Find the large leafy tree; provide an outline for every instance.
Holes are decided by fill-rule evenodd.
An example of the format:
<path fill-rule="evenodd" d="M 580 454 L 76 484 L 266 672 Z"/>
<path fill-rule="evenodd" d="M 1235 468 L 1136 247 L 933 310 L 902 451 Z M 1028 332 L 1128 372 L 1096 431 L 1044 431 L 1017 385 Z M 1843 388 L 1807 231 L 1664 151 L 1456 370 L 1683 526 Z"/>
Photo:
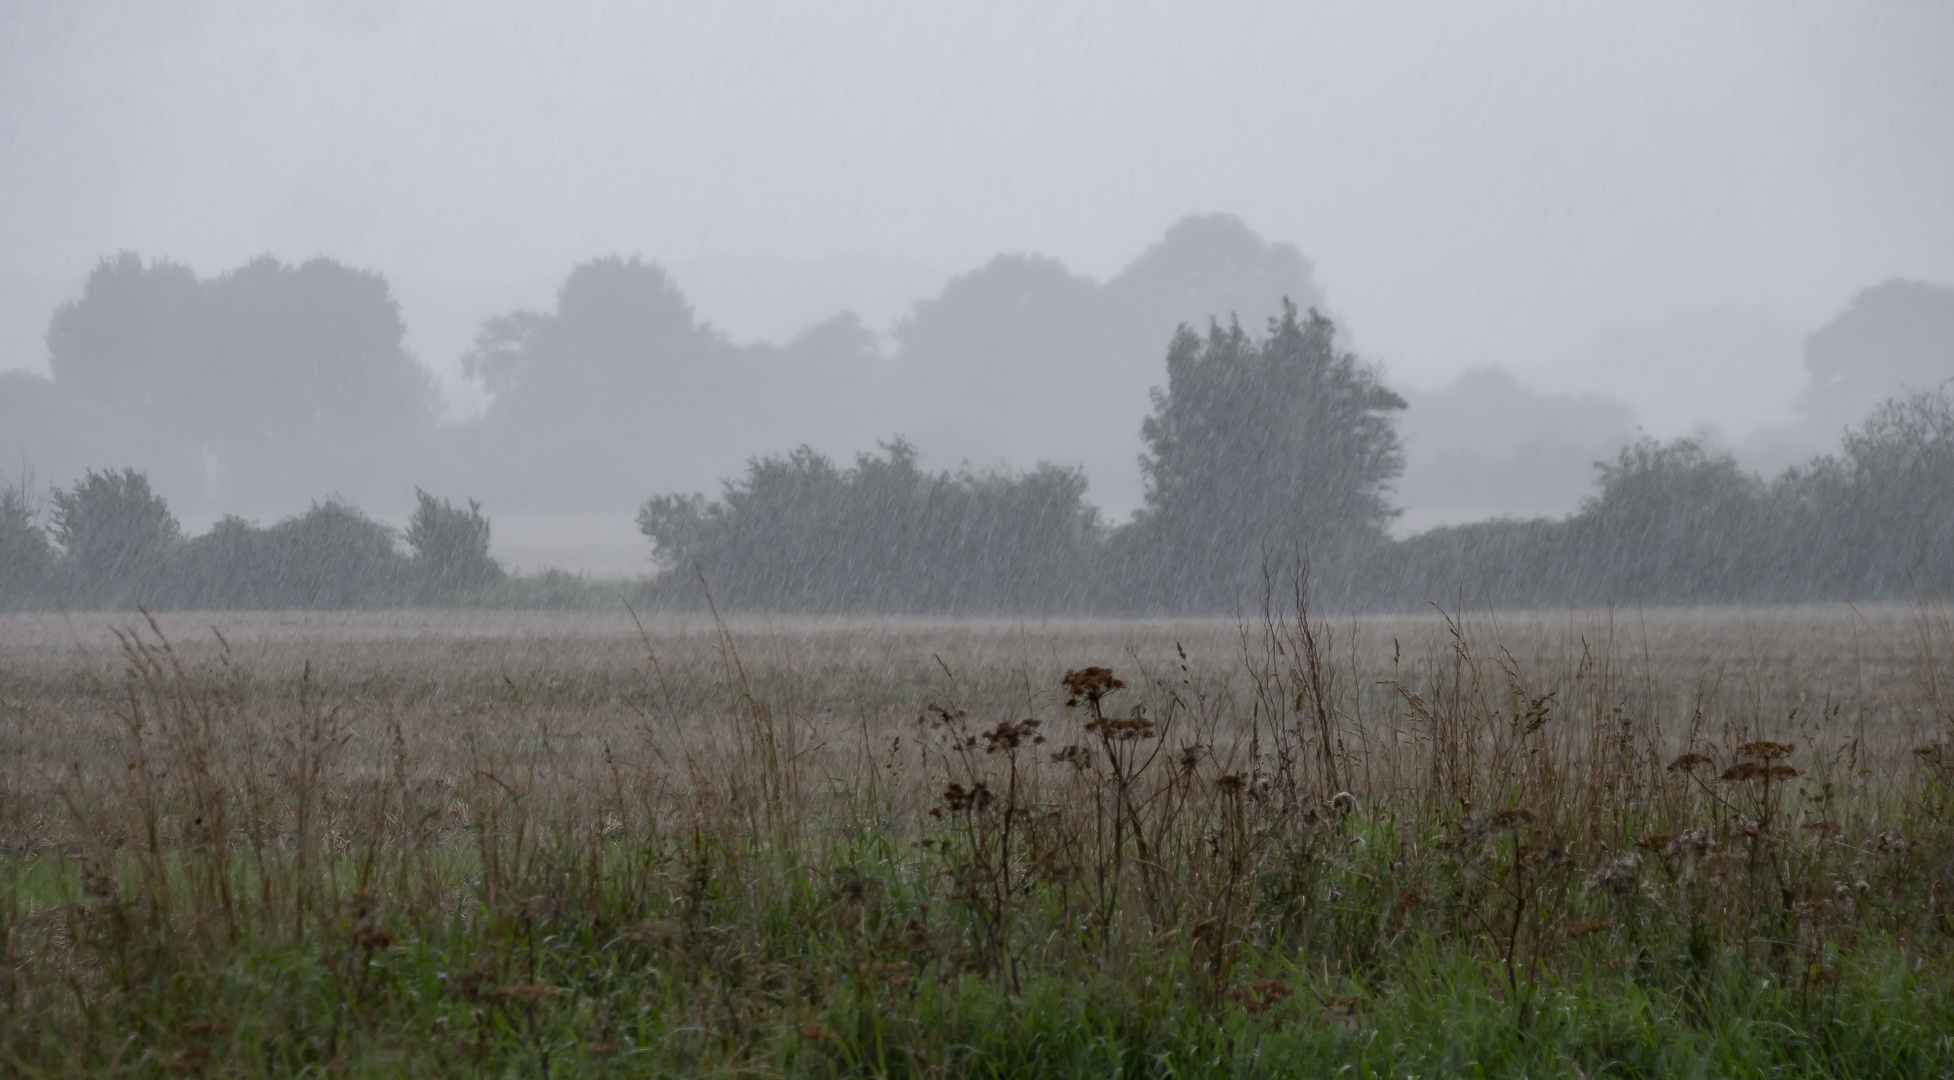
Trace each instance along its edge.
<path fill-rule="evenodd" d="M 1585 501 L 1567 540 L 1586 565 L 1596 600 L 1620 601 L 1636 600 L 1717 601 L 1751 594 L 1767 561 L 1763 556 L 1768 538 L 1759 526 L 1767 488 L 1760 478 L 1742 469 L 1731 454 L 1715 450 L 1701 439 L 1683 438 L 1664 443 L 1645 438 L 1623 448 L 1613 460 L 1597 462 L 1599 493 Z"/>
<path fill-rule="evenodd" d="M 1266 552 L 1307 557 L 1322 570 L 1350 567 L 1367 546 L 1384 540 L 1383 528 L 1395 514 L 1388 498 L 1389 486 L 1403 469 L 1403 454 L 1391 415 L 1406 401 L 1383 385 L 1378 369 L 1337 346 L 1334 323 L 1312 309 L 1305 318 L 1288 301 L 1260 340 L 1232 321 L 1227 327 L 1212 322 L 1205 338 L 1183 325 L 1169 348 L 1167 387 L 1153 391 L 1154 412 L 1143 424 L 1146 505 L 1127 543 L 1138 596 L 1181 606 L 1223 606 L 1234 600 Z"/>
<path fill-rule="evenodd" d="M 1183 219 L 1118 274 L 1102 282 L 1075 273 L 1055 259 L 1009 254 L 949 281 L 937 297 L 922 301 L 897 327 L 896 383 L 904 388 L 902 425 L 924 417 L 931 449 L 951 460 L 1054 460 L 1080 465 L 1093 477 L 1095 490 L 1111 504 L 1130 507 L 1142 497 L 1141 479 L 1134 467 L 1139 421 L 1149 413 L 1148 386 L 1158 379 L 1159 348 L 1181 324 L 1219 312 L 1238 311 L 1252 326 L 1278 311 L 1280 297 L 1294 297 L 1307 307 L 1322 296 L 1308 261 L 1291 245 L 1266 242 L 1238 218 L 1214 215 Z"/>
<path fill-rule="evenodd" d="M 404 322 L 384 278 L 322 258 L 291 266 L 266 256 L 217 277 L 200 279 L 186 267 L 125 253 L 97 265 L 79 298 L 54 313 L 47 336 L 54 389 L 87 405 L 104 426 L 90 455 L 137 455 L 167 486 L 223 506 L 274 506 L 319 489 L 382 491 L 432 431 L 439 403 L 432 377 L 406 352 Z"/>

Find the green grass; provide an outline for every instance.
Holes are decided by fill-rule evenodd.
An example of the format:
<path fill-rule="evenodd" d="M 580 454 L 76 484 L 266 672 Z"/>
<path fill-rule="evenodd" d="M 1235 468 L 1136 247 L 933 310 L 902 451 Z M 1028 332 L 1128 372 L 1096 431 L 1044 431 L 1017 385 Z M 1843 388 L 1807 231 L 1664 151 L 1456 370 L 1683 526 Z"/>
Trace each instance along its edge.
<path fill-rule="evenodd" d="M 13 984 L 4 1054 L 17 1075 L 220 1073 L 226 1075 L 570 1075 L 752 1073 L 799 1076 L 918 1075 L 941 1069 L 967 1076 L 1935 1076 L 1954 1068 L 1954 1005 L 1945 993 L 1945 959 L 1881 936 L 1830 957 L 1820 983 L 1801 964 L 1737 963 L 1727 951 L 1702 964 L 1665 939 L 1632 953 L 1598 946 L 1527 978 L 1516 997 L 1475 942 L 1422 933 L 1353 970 L 1277 938 L 1242 953 L 1227 984 L 1236 990 L 1279 979 L 1283 992 L 1220 998 L 1183 950 L 1143 945 L 1036 967 L 1017 992 L 917 943 L 917 925 L 958 937 L 958 914 L 932 905 L 922 866 L 833 850 L 820 868 L 712 856 L 690 863 L 680 849 L 612 854 L 610 871 L 558 895 L 491 906 L 469 897 L 467 869 L 454 880 L 456 902 L 401 903 L 385 918 L 391 940 L 362 947 L 345 931 L 346 912 L 309 921 L 297 937 L 260 925 L 233 941 L 221 934 L 145 926 L 138 905 L 120 898 L 34 912 L 13 922 L 15 949 L 33 947 L 35 914 L 81 919 L 81 953 L 99 966 L 86 1007 L 39 999 L 70 987 Z M 9 861 L 9 900 L 47 899 L 51 858 Z M 583 876 L 552 861 L 588 857 L 567 849 L 537 865 L 537 883 Z M 126 939 L 106 925 L 128 919 Z"/>

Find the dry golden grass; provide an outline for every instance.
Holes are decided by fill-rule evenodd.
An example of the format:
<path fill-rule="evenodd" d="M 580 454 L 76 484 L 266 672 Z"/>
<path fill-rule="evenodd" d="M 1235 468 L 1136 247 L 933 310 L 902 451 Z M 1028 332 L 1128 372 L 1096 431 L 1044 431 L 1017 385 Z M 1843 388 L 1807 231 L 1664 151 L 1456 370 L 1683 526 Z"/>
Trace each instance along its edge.
<path fill-rule="evenodd" d="M 1527 1055 L 1544 993 L 1615 955 L 1665 986 L 1662 1006 L 1714 1026 L 1711 989 L 1728 969 L 1814 989 L 1848 977 L 1847 958 L 1946 934 L 1953 877 L 1954 634 L 1934 610 L 1832 606 L 1310 620 L 1276 606 L 1243 620 L 1009 622 L 495 613 L 0 615 L 0 826 L 14 873 L 7 934 L 22 1024 L 9 1029 L 15 1053 L 58 1032 L 92 1068 L 115 1060 L 91 994 L 141 1015 L 179 1000 L 143 979 L 233 979 L 249 949 L 319 953 L 342 1001 L 383 1041 L 472 1012 L 474 1066 L 495 1052 L 551 1061 L 545 1031 L 587 1027 L 648 972 L 662 972 L 629 1033 L 605 1019 L 590 1047 L 697 1027 L 721 1040 L 715 1068 L 824 1039 L 866 1016 L 912 1016 L 923 987 L 974 979 L 1010 997 L 1091 977 L 1142 1000 L 1167 978 L 1190 1015 L 1303 1016 L 1344 1038 L 1375 1022 L 1368 994 L 1399 986 L 1433 955 L 1482 974 Z M 448 1006 L 396 993 L 444 963 Z M 338 1059 L 334 1034 L 268 1072 Z M 369 986 L 359 971 L 385 954 L 405 982 Z M 266 1013 L 253 1031 L 296 1030 L 314 1022 Z M 927 1038 L 903 1052 L 937 1062 Z"/>
<path fill-rule="evenodd" d="M 159 616 L 0 614 L 0 819 L 14 847 L 72 843 L 77 822 L 61 800 L 67 786 L 123 768 L 129 685 L 124 639 L 166 647 L 170 663 L 232 685 L 238 715 L 256 734 L 227 736 L 219 750 L 262 744 L 293 723 L 301 690 L 335 711 L 346 731 L 337 762 L 353 791 L 404 760 L 428 789 L 458 790 L 480 761 L 547 738 L 550 765 L 536 775 L 535 801 L 577 803 L 616 784 L 622 766 L 687 806 L 695 779 L 735 768 L 742 694 L 762 703 L 803 770 L 838 783 L 896 783 L 897 806 L 912 813 L 931 804 L 935 776 L 917 757 L 917 720 L 929 702 L 953 702 L 977 720 L 1060 714 L 1062 673 L 1096 663 L 1145 681 L 1181 675 L 1177 648 L 1185 650 L 1189 684 L 1212 703 L 1210 740 L 1238 758 L 1247 754 L 1256 697 L 1252 668 L 1279 666 L 1257 621 L 823 619 L 800 617 L 636 616 L 619 613 L 172 613 Z M 1560 715 L 1615 709 L 1664 743 L 1646 749 L 1665 760 L 1679 753 L 1692 715 L 1713 739 L 1745 733 L 1799 741 L 1891 778 L 1910 764 L 1910 750 L 1939 737 L 1934 703 L 1946 676 L 1944 626 L 1933 613 L 1897 606 L 1812 605 L 1765 608 L 1502 614 L 1325 620 L 1331 705 L 1349 730 L 1350 788 L 1369 798 L 1415 782 L 1419 716 L 1397 684 L 1426 695 L 1458 673 L 1462 644 L 1472 647 L 1483 694 L 1507 695 L 1516 676 L 1528 697 L 1549 697 Z"/>
<path fill-rule="evenodd" d="M 708 749 L 725 741 L 730 689 L 740 679 L 775 712 L 823 775 L 850 776 L 892 739 L 911 735 L 926 702 L 951 699 L 974 716 L 1051 715 L 1064 671 L 1097 663 L 1131 674 L 1178 675 L 1178 646 L 1200 690 L 1244 715 L 1254 694 L 1246 661 L 1266 651 L 1258 616 L 1245 620 L 953 620 L 734 616 L 720 628 L 709 615 L 634 615 L 620 612 L 166 613 L 153 620 L 126 614 L 0 614 L 0 682 L 9 831 L 14 843 L 54 840 L 64 829 L 53 796 L 78 766 L 85 775 L 113 764 L 127 687 L 121 634 L 162 642 L 185 668 L 234 674 L 242 714 L 275 729 L 291 710 L 301 680 L 343 712 L 350 732 L 343 757 L 354 771 L 391 753 L 395 724 L 419 768 L 450 781 L 466 770 L 469 737 L 497 745 L 547 730 L 560 742 L 542 794 L 584 792 L 607 768 L 602 755 L 669 762 L 681 748 Z M 1386 736 L 1416 719 L 1392 684 L 1436 679 L 1457 661 L 1455 627 L 1492 664 L 1505 655 L 1537 694 L 1571 704 L 1583 656 L 1606 661 L 1614 700 L 1677 738 L 1692 711 L 1781 737 L 1848 741 L 1870 766 L 1898 769 L 1913 748 L 1936 737 L 1932 701 L 1947 673 L 1936 671 L 1938 615 L 1902 606 L 1797 605 L 1772 607 L 1467 615 L 1455 625 L 1439 614 L 1323 620 L 1338 677 L 1336 706 L 1354 727 Z"/>

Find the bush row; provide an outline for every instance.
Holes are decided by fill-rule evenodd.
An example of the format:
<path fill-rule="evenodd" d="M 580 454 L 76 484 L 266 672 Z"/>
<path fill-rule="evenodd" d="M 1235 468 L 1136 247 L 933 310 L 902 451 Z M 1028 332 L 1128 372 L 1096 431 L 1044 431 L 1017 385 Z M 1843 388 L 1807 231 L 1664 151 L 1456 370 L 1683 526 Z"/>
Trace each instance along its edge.
<path fill-rule="evenodd" d="M 1767 481 L 1696 439 L 1638 442 L 1598 467 L 1598 493 L 1566 518 L 1477 522 L 1394 540 L 1375 524 L 1338 528 L 1311 521 L 1310 500 L 1252 532 L 1238 526 L 1280 495 L 1245 485 L 1201 519 L 1154 506 L 1113 527 L 1088 502 L 1082 472 L 1047 464 L 1027 472 L 931 472 L 919 467 L 917 449 L 900 438 L 844 468 L 809 449 L 757 460 L 717 498 L 668 495 L 647 500 L 637 519 L 663 569 L 636 589 L 651 607 L 702 604 L 702 582 L 723 609 L 768 611 L 1015 614 L 1230 613 L 1259 593 L 1266 565 L 1309 560 L 1321 603 L 1343 610 L 1413 610 L 1434 603 L 1482 607 L 1826 601 L 1945 597 L 1954 585 L 1954 402 L 1937 392 L 1890 402 L 1846 437 L 1841 451 Z M 335 500 L 265 529 L 232 517 L 189 540 L 140 472 L 94 472 L 54 497 L 45 531 L 19 487 L 0 494 L 0 607 L 364 608 L 420 604 L 565 602 L 561 574 L 534 588 L 490 588 L 506 578 L 489 554 L 489 522 L 472 501 L 465 509 L 424 493 L 404 535 Z"/>
<path fill-rule="evenodd" d="M 316 504 L 307 512 L 264 528 L 235 516 L 223 518 L 206 534 L 187 539 L 163 498 L 153 493 L 145 474 L 129 469 L 88 473 L 70 488 L 52 493 L 49 529 L 40 528 L 26 492 L 16 485 L 0 495 L 0 607 L 275 609 L 343 609 L 454 602 L 501 580 L 504 574 L 489 554 L 489 523 L 474 502 L 463 508 L 420 491 L 414 516 L 403 535 L 337 499 Z"/>

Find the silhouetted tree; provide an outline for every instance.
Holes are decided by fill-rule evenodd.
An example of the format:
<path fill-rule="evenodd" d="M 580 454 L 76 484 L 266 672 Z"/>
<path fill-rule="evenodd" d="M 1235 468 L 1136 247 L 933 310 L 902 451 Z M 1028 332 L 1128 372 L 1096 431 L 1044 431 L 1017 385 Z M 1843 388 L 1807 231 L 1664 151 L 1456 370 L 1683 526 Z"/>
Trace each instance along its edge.
<path fill-rule="evenodd" d="M 273 606 L 318 609 L 350 609 L 404 605 L 411 599 L 407 558 L 398 550 L 396 530 L 373 520 L 354 507 L 333 499 L 313 506 L 306 514 L 283 520 L 265 531 L 266 559 L 277 575 Z"/>
<path fill-rule="evenodd" d="M 1376 563 L 1371 594 L 1380 605 L 1417 607 L 1430 600 L 1490 607 L 1666 603 L 1781 602 L 1938 597 L 1954 592 L 1954 403 L 1943 390 L 1889 400 L 1845 437 L 1842 453 L 1819 457 L 1768 482 L 1700 439 L 1640 440 L 1597 466 L 1600 491 L 1567 519 L 1485 522 L 1428 531 L 1394 546 Z"/>
<path fill-rule="evenodd" d="M 1851 550 L 1849 564 L 1862 568 L 1861 595 L 1945 595 L 1954 590 L 1954 400 L 1945 387 L 1888 400 L 1844 439 L 1842 475 L 1825 477 L 1823 511 L 1835 533 L 1842 534 Z"/>
<path fill-rule="evenodd" d="M 182 606 L 215 610 L 273 609 L 289 606 L 286 588 L 290 579 L 280 570 L 279 555 L 264 529 L 241 517 L 229 514 L 215 522 L 209 531 L 188 540 L 177 566 L 170 593 L 174 601 Z"/>
<path fill-rule="evenodd" d="M 416 488 L 417 506 L 404 537 L 413 551 L 416 571 L 426 596 L 447 597 L 500 580 L 504 572 L 490 555 L 490 522 L 481 514 L 479 503 L 470 499 L 465 510 Z"/>
<path fill-rule="evenodd" d="M 165 594 L 175 606 L 250 609 L 354 609 L 404 606 L 414 599 L 409 559 L 398 549 L 395 531 L 334 498 L 264 529 L 237 517 L 222 518 L 208 533 L 188 541 L 177 561 Z"/>
<path fill-rule="evenodd" d="M 53 562 L 53 552 L 46 534 L 36 522 L 36 509 L 30 502 L 27 482 L 0 488 L 0 609 L 23 607 L 39 601 L 46 589 Z"/>
<path fill-rule="evenodd" d="M 1265 242 L 1241 221 L 1226 214 L 1183 218 L 1121 272 L 1101 284 L 1046 256 L 1004 255 L 949 281 L 938 296 L 921 302 L 895 330 L 897 370 L 906 393 L 904 424 L 926 422 L 930 446 L 950 458 L 980 461 L 1049 459 L 1082 465 L 1101 490 L 1130 505 L 1142 495 L 1132 464 L 1140 447 L 1137 426 L 1149 411 L 1148 387 L 1157 380 L 1161 345 L 1183 324 L 1237 312 L 1253 326 L 1279 311 L 1285 295 L 1313 305 L 1322 298 L 1308 261 L 1291 245 Z"/>
<path fill-rule="evenodd" d="M 264 529 L 235 516 L 219 520 L 208 533 L 189 540 L 176 563 L 165 594 L 175 606 L 229 609 L 353 609 L 403 606 L 414 600 L 414 582 L 409 561 L 397 548 L 395 531 L 337 500 L 330 500 Z"/>
<path fill-rule="evenodd" d="M 53 492 L 51 533 L 62 549 L 70 593 L 86 602 L 128 606 L 160 598 L 171 559 L 182 541 L 180 527 L 164 499 L 152 493 L 147 477 L 133 469 L 97 473 L 91 470 L 69 490 Z"/>
<path fill-rule="evenodd" d="M 1702 439 L 1686 438 L 1663 442 L 1645 438 L 1623 448 L 1613 461 L 1598 462 L 1600 492 L 1585 503 L 1572 539 L 1604 599 L 1618 601 L 1717 602 L 1749 594 L 1766 568 L 1760 558 L 1766 540 L 1759 514 L 1767 485 L 1758 477 L 1742 469 L 1731 454 L 1712 450 Z"/>
<path fill-rule="evenodd" d="M 1228 606 L 1252 578 L 1265 550 L 1300 551 L 1316 564 L 1319 582 L 1349 573 L 1355 559 L 1385 540 L 1384 527 L 1395 513 L 1387 499 L 1388 485 L 1403 469 L 1403 456 L 1390 413 L 1406 406 L 1403 399 L 1382 385 L 1377 369 L 1336 346 L 1333 322 L 1312 310 L 1306 320 L 1287 302 L 1263 339 L 1253 340 L 1236 322 L 1225 328 L 1213 322 L 1205 339 L 1183 326 L 1168 349 L 1168 386 L 1154 391 L 1154 413 L 1143 424 L 1146 507 L 1123 546 L 1128 577 L 1143 601 L 1209 607 Z"/>

